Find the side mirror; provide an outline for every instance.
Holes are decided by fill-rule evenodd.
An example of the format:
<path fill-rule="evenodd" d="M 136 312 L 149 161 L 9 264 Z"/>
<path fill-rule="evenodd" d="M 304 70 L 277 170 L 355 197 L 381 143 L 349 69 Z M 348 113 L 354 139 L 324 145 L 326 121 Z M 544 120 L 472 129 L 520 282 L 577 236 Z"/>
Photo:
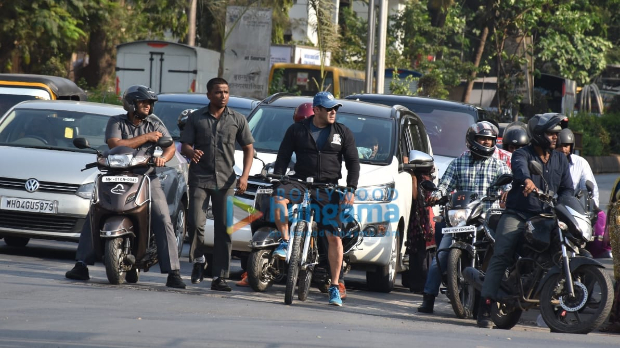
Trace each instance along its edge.
<path fill-rule="evenodd" d="M 495 187 L 502 186 L 506 185 L 510 183 L 511 183 L 513 179 L 513 175 L 511 174 L 503 174 L 501 175 L 495 179 L 491 186 L 497 186 Z"/>
<path fill-rule="evenodd" d="M 593 192 L 594 186 L 593 182 L 592 182 L 589 180 L 587 180 L 586 183 L 586 188 L 588 191 L 589 192 Z"/>
<path fill-rule="evenodd" d="M 174 144 L 174 140 L 170 137 L 162 137 L 158 139 L 157 144 L 157 145 L 163 149 L 164 148 L 166 148 Z"/>
<path fill-rule="evenodd" d="M 76 148 L 83 149 L 90 148 L 90 145 L 87 139 L 83 138 L 76 138 L 74 139 L 73 140 L 73 144 Z"/>
<path fill-rule="evenodd" d="M 402 165 L 404 170 L 409 170 L 413 171 L 423 169 L 430 170 L 434 165 L 434 161 L 433 157 L 428 154 L 421 151 L 415 150 L 410 150 L 408 158 L 409 162 Z"/>
<path fill-rule="evenodd" d="M 420 185 L 425 191 L 429 192 L 433 192 L 437 190 L 437 188 L 435 184 L 431 181 L 427 180 L 425 180 L 421 182 Z"/>
<path fill-rule="evenodd" d="M 528 168 L 532 174 L 533 173 L 537 175 L 542 175 L 543 173 L 543 169 L 542 165 L 538 162 L 534 160 L 533 160 L 529 162 L 528 167 Z"/>

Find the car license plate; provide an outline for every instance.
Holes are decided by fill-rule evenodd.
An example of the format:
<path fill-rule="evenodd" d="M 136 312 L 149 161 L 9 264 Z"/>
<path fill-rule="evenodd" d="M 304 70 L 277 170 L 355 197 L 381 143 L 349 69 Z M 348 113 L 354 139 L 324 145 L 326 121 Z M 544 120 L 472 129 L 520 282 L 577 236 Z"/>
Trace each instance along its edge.
<path fill-rule="evenodd" d="M 52 201 L 22 198 L 6 197 L 2 196 L 0 204 L 0 209 L 5 210 L 21 211 L 28 212 L 41 213 L 52 214 L 56 214 L 57 212 L 58 201 Z"/>
<path fill-rule="evenodd" d="M 137 183 L 138 181 L 138 177 L 120 176 L 106 176 L 102 177 L 102 182 L 107 183 Z"/>
<path fill-rule="evenodd" d="M 446 234 L 463 233 L 471 233 L 475 232 L 476 228 L 475 226 L 463 226 L 459 227 L 447 227 L 442 229 L 442 234 Z"/>
<path fill-rule="evenodd" d="M 256 192 L 258 194 L 271 194 L 273 193 L 273 189 L 269 188 L 258 188 Z"/>

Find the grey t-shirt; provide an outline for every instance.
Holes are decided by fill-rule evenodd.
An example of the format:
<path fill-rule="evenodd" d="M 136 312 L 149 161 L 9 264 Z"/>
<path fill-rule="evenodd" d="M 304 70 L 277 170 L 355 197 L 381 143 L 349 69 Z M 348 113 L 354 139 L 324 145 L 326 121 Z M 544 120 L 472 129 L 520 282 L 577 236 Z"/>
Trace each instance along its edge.
<path fill-rule="evenodd" d="M 198 163 L 191 162 L 189 172 L 189 185 L 210 189 L 227 189 L 234 185 L 236 180 L 236 175 L 233 168 L 234 164 L 235 142 L 242 146 L 251 145 L 254 141 L 245 116 L 227 107 L 218 120 L 209 111 L 209 105 L 197 110 L 189 115 L 180 142 L 195 146 L 194 148 L 203 151 L 203 155 Z"/>
<path fill-rule="evenodd" d="M 111 117 L 106 127 L 105 138 L 106 144 L 109 138 L 130 139 L 145 134 L 156 131 L 161 132 L 163 137 L 171 137 L 171 136 L 164 124 L 157 116 L 153 115 L 148 116 L 137 126 L 131 122 L 126 114 Z M 141 150 L 148 149 L 155 144 L 151 142 L 147 142 L 136 149 Z"/>
<path fill-rule="evenodd" d="M 320 151 L 322 149 L 329 136 L 330 132 L 330 128 L 326 127 L 320 128 L 316 126 L 311 122 L 310 121 L 311 134 L 317 145 L 317 147 Z"/>

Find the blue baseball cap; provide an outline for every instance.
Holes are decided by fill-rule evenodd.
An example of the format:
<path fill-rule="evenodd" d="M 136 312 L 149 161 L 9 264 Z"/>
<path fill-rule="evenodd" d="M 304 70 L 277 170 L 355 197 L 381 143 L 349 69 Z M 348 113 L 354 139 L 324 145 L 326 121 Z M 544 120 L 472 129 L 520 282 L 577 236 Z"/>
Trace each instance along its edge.
<path fill-rule="evenodd" d="M 332 108 L 336 106 L 342 106 L 342 104 L 337 102 L 334 97 L 330 92 L 319 92 L 314 96 L 313 103 L 313 107 L 320 106 L 324 107 L 325 108 Z"/>

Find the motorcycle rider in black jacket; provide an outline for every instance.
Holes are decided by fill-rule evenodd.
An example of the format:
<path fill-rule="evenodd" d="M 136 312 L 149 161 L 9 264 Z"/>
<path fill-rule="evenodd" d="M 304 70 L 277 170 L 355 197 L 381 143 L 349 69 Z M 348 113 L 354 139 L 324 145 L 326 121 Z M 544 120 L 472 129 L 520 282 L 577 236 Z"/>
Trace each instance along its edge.
<path fill-rule="evenodd" d="M 513 179 L 512 190 L 507 194 L 506 209 L 498 224 L 494 252 L 489 264 L 481 293 L 481 302 L 476 325 L 480 327 L 491 327 L 490 312 L 492 300 L 496 300 L 497 293 L 505 270 L 513 261 L 513 256 L 520 238 L 524 232 L 526 220 L 534 215 L 549 211 L 549 207 L 540 202 L 534 195 L 532 191 L 545 190 L 545 181 L 549 185 L 548 189 L 556 193 L 560 196 L 574 196 L 573 185 L 566 156 L 554 150 L 557 144 L 558 134 L 561 130 L 560 124 L 565 117 L 558 114 L 547 113 L 533 116 L 528 123 L 528 131 L 531 144 L 515 151 L 512 156 L 512 163 Z M 532 159 L 542 163 L 544 170 L 543 176 L 530 173 L 528 164 Z"/>

